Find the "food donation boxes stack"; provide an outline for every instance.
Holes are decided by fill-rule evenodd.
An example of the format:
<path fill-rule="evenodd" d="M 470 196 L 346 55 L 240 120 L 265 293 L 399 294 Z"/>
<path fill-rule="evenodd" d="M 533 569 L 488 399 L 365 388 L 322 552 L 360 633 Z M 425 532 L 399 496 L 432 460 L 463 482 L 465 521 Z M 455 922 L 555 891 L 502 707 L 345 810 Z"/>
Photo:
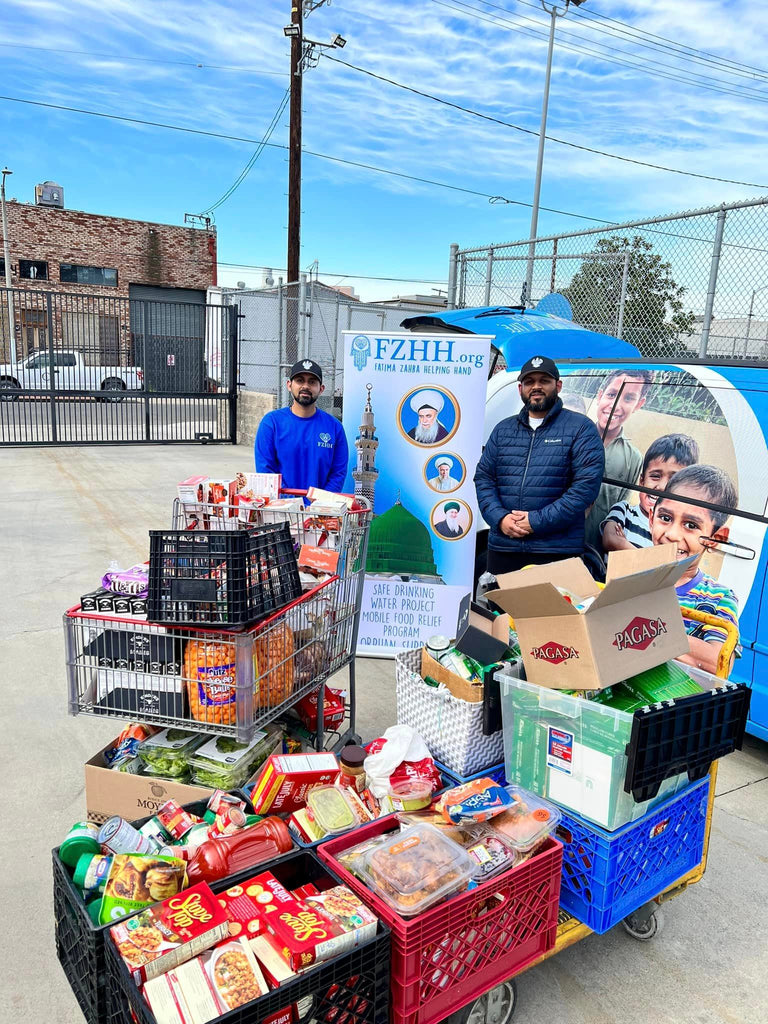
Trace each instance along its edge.
<path fill-rule="evenodd" d="M 558 834 L 564 843 L 562 906 L 594 930 L 603 932 L 701 864 L 708 830 L 709 772 L 712 761 L 741 745 L 749 702 L 748 690 L 674 660 L 690 649 L 674 585 L 691 560 L 677 561 L 672 545 L 611 554 L 605 587 L 597 585 L 580 559 L 569 559 L 501 576 L 487 597 L 512 617 L 520 642 L 521 661 L 506 665 L 495 675 L 501 691 L 506 778 L 554 802 L 564 813 Z"/>

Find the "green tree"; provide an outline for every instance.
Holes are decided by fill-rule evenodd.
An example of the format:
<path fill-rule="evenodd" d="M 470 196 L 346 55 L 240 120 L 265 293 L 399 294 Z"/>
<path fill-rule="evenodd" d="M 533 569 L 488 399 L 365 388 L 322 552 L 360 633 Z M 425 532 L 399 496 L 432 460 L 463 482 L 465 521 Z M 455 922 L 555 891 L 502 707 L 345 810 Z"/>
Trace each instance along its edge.
<path fill-rule="evenodd" d="M 598 240 L 591 255 L 583 259 L 580 267 L 563 293 L 571 303 L 575 321 L 590 329 L 614 335 L 617 329 L 623 270 L 623 253 L 630 252 L 622 337 L 636 346 L 645 355 L 664 358 L 690 357 L 691 350 L 682 339 L 693 334 L 695 320 L 694 313 L 685 309 L 683 302 L 686 289 L 674 281 L 671 264 L 653 250 L 653 245 L 640 235 L 630 237 L 614 235 Z"/>

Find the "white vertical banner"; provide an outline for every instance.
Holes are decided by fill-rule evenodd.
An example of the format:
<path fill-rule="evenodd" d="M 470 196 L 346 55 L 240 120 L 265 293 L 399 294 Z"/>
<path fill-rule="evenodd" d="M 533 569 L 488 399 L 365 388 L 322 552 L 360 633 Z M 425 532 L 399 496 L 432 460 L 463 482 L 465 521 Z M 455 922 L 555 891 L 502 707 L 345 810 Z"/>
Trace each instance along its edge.
<path fill-rule="evenodd" d="M 344 489 L 372 500 L 375 514 L 370 534 L 357 654 L 393 657 L 398 651 L 422 646 L 432 634 L 454 637 L 460 599 L 472 588 L 478 510 L 472 476 L 481 452 L 491 337 L 474 335 L 371 334 L 345 331 L 342 335 L 345 355 L 343 424 L 350 447 L 352 465 Z"/>

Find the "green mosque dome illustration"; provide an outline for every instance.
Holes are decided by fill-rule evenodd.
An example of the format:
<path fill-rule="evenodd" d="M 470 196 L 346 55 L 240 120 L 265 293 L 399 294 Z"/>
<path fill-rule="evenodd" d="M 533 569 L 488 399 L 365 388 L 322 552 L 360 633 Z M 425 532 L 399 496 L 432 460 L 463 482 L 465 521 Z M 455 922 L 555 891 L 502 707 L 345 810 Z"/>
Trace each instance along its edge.
<path fill-rule="evenodd" d="M 406 576 L 437 576 L 437 570 L 428 528 L 405 508 L 398 499 L 393 507 L 373 519 L 370 528 L 366 567 L 368 573 L 401 575 Z"/>

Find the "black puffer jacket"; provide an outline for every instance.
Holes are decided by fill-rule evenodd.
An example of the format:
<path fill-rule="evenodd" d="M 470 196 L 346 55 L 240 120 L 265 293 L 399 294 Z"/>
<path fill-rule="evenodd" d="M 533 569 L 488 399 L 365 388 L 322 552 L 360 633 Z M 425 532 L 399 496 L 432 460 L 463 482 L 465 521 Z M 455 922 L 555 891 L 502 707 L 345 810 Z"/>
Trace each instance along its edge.
<path fill-rule="evenodd" d="M 560 398 L 536 431 L 529 426 L 527 409 L 502 421 L 492 431 L 477 467 L 474 478 L 480 510 L 490 529 L 489 548 L 513 552 L 581 552 L 584 548 L 584 530 L 585 512 L 595 499 L 600 488 L 604 469 L 604 448 L 595 424 L 584 415 L 565 409 Z M 528 511 L 533 533 L 522 539 L 505 536 L 498 527 L 501 521 L 510 510 Z"/>

